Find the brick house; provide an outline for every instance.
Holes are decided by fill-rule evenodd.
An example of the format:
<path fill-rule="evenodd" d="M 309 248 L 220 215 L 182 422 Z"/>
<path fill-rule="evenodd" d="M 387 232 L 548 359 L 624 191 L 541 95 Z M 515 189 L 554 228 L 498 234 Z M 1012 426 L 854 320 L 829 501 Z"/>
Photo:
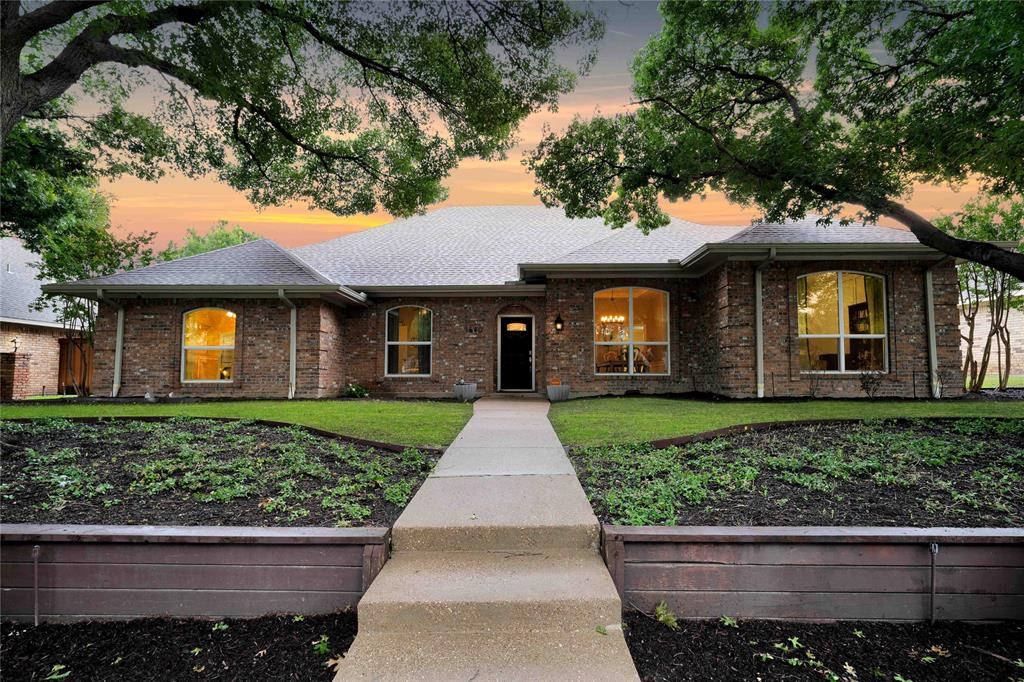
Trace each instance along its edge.
<path fill-rule="evenodd" d="M 646 236 L 634 227 L 611 231 L 601 220 L 569 220 L 559 211 L 534 206 L 449 208 L 289 251 L 266 239 L 94 280 L 48 286 L 46 290 L 90 297 L 100 302 L 96 333 L 95 387 L 96 394 L 316 398 L 340 396 L 348 383 L 360 384 L 378 395 L 450 397 L 457 379 L 478 383 L 478 393 L 544 390 L 549 383 L 569 384 L 572 395 L 708 392 L 734 397 L 865 396 L 867 385 L 877 395 L 910 397 L 955 396 L 962 393 L 956 283 L 953 263 L 905 231 L 875 226 L 818 227 L 813 220 L 739 228 L 704 226 L 676 220 Z"/>
<path fill-rule="evenodd" d="M 39 258 L 24 248 L 18 239 L 0 238 L 0 361 L 0 399 L 10 400 L 42 395 L 73 392 L 75 383 L 82 389 L 88 390 L 88 348 L 84 351 L 69 339 L 67 331 L 52 310 L 35 310 L 31 306 L 41 293 L 42 282 L 36 278 L 38 273 L 33 263 Z"/>

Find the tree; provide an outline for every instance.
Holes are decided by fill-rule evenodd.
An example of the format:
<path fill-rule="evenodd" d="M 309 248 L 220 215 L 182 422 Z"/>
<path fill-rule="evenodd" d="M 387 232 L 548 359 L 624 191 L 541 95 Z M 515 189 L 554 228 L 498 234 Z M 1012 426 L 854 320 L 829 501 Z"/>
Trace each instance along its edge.
<path fill-rule="evenodd" d="M 162 0 L 158 2 L 67 0 L 24 10 L 20 2 L 0 2 L 0 131 L 4 144 L 20 122 L 30 119 L 59 120 L 96 153 L 96 162 L 108 173 L 131 172 L 151 180 L 169 166 L 194 177 L 211 171 L 261 206 L 297 200 L 341 215 L 383 209 L 398 217 L 413 213 L 446 196 L 441 181 L 464 157 L 497 158 L 512 146 L 517 124 L 532 111 L 555 104 L 593 60 L 592 44 L 604 28 L 592 15 L 558 0 L 509 3 L 491 0 L 383 2 L 337 2 L 322 0 Z M 160 104 L 151 116 L 127 110 L 127 97 L 141 85 L 161 90 Z M 77 114 L 72 94 L 80 91 L 101 104 L 98 116 Z M 558 63 L 559 48 L 583 45 L 582 57 L 573 69 Z"/>
<path fill-rule="evenodd" d="M 961 335 L 966 344 L 963 369 L 965 386 L 971 391 L 980 391 L 983 386 L 994 351 L 996 361 L 999 390 L 1006 390 L 1011 370 L 1011 341 L 1008 323 L 1010 310 L 1020 307 L 1021 280 L 999 271 L 971 262 L 961 262 L 957 267 L 961 309 L 967 329 Z M 966 239 L 1009 242 L 1017 244 L 1019 250 L 1024 251 L 1024 201 L 1012 201 L 1004 197 L 988 196 L 969 203 L 954 217 L 941 218 L 937 223 L 940 228 L 953 235 Z M 979 313 L 988 330 L 983 339 L 976 338 Z M 974 353 L 978 343 L 982 343 L 979 357 Z"/>
<path fill-rule="evenodd" d="M 539 182 L 538 194 L 546 205 L 563 205 L 570 216 L 603 216 L 616 227 L 634 218 L 645 231 L 667 223 L 658 198 L 686 199 L 714 189 L 736 203 L 758 205 L 770 221 L 800 217 L 811 211 L 842 222 L 888 216 L 909 228 L 920 242 L 943 252 L 1024 278 L 1024 254 L 944 232 L 901 202 L 916 181 L 958 184 L 969 177 L 980 180 L 984 188 L 1006 195 L 1024 192 L 1024 94 L 1021 66 L 1024 61 L 1024 2 L 905 0 L 890 2 L 781 1 L 767 9 L 754 0 L 709 3 L 692 0 L 667 0 L 660 5 L 665 25 L 638 56 L 633 67 L 636 109 L 621 115 L 574 121 L 563 134 L 547 134 L 528 161 Z M 854 217 L 846 206 L 860 207 Z"/>
<path fill-rule="evenodd" d="M 195 227 L 188 228 L 186 238 L 183 246 L 179 248 L 173 241 L 169 242 L 167 248 L 158 255 L 161 260 L 167 261 L 189 256 L 244 243 L 263 238 L 258 234 L 247 231 L 237 224 L 231 227 L 227 226 L 229 221 L 221 219 L 201 235 Z"/>

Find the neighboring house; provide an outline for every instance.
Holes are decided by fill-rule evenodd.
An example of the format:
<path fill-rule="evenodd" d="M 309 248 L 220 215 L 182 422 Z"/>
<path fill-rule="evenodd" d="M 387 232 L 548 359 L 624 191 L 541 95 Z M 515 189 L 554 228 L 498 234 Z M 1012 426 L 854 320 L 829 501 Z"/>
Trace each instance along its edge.
<path fill-rule="evenodd" d="M 1024 312 L 1019 308 L 1011 308 L 1008 315 L 1007 326 L 1010 342 L 1010 363 L 1011 375 L 1024 375 Z M 980 362 L 991 326 L 991 316 L 987 301 L 980 304 L 975 320 L 973 351 L 974 358 Z M 993 337 L 988 368 L 988 375 L 997 375 L 1001 361 L 998 356 L 996 341 Z M 966 336 L 969 332 L 966 320 L 961 317 L 961 335 Z M 962 352 L 966 357 L 967 351 L 967 341 L 962 340 Z"/>
<path fill-rule="evenodd" d="M 19 399 L 32 396 L 73 392 L 74 381 L 71 373 L 76 372 L 79 384 L 88 387 L 87 362 L 83 364 L 83 354 L 69 341 L 67 332 L 52 310 L 35 310 L 31 306 L 40 295 L 42 282 L 36 278 L 38 273 L 34 265 L 39 257 L 24 248 L 18 239 L 3 237 L 0 241 L 0 274 L 2 285 L 0 289 L 0 399 Z"/>
<path fill-rule="evenodd" d="M 262 240 L 106 277 L 46 287 L 51 290 L 100 300 L 96 332 L 96 394 L 327 398 L 341 395 L 347 383 L 358 383 L 381 395 L 449 397 L 458 378 L 477 383 L 479 392 L 542 390 L 557 378 L 574 395 L 709 392 L 730 396 L 863 396 L 864 377 L 879 377 L 878 394 L 911 397 L 962 394 L 957 290 L 953 263 L 905 231 L 874 226 L 818 227 L 811 221 L 738 228 L 704 226 L 676 220 L 646 236 L 633 227 L 612 231 L 600 219 L 570 220 L 560 211 L 537 206 L 449 208 L 290 251 Z"/>

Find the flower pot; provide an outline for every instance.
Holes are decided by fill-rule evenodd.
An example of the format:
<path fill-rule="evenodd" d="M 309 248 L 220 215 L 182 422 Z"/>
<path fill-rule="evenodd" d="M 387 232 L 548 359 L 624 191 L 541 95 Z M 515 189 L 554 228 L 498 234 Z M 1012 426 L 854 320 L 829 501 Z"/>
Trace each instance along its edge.
<path fill-rule="evenodd" d="M 472 401 L 475 397 L 477 383 L 466 383 L 464 384 L 454 384 L 454 390 L 455 398 L 461 402 L 467 402 Z"/>
<path fill-rule="evenodd" d="M 547 395 L 550 402 L 558 402 L 568 400 L 570 392 L 570 387 L 567 383 L 560 385 L 549 385 L 547 388 Z"/>

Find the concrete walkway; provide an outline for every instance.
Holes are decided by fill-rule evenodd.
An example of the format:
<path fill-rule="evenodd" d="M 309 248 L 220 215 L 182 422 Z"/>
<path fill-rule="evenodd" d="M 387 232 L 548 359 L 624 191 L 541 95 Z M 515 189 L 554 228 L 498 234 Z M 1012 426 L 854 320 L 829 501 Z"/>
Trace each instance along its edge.
<path fill-rule="evenodd" d="M 638 680 L 621 631 L 621 601 L 598 553 L 599 525 L 547 416 L 547 400 L 495 396 L 475 402 L 474 415 L 393 526 L 392 556 L 359 603 L 359 632 L 335 680 Z"/>

